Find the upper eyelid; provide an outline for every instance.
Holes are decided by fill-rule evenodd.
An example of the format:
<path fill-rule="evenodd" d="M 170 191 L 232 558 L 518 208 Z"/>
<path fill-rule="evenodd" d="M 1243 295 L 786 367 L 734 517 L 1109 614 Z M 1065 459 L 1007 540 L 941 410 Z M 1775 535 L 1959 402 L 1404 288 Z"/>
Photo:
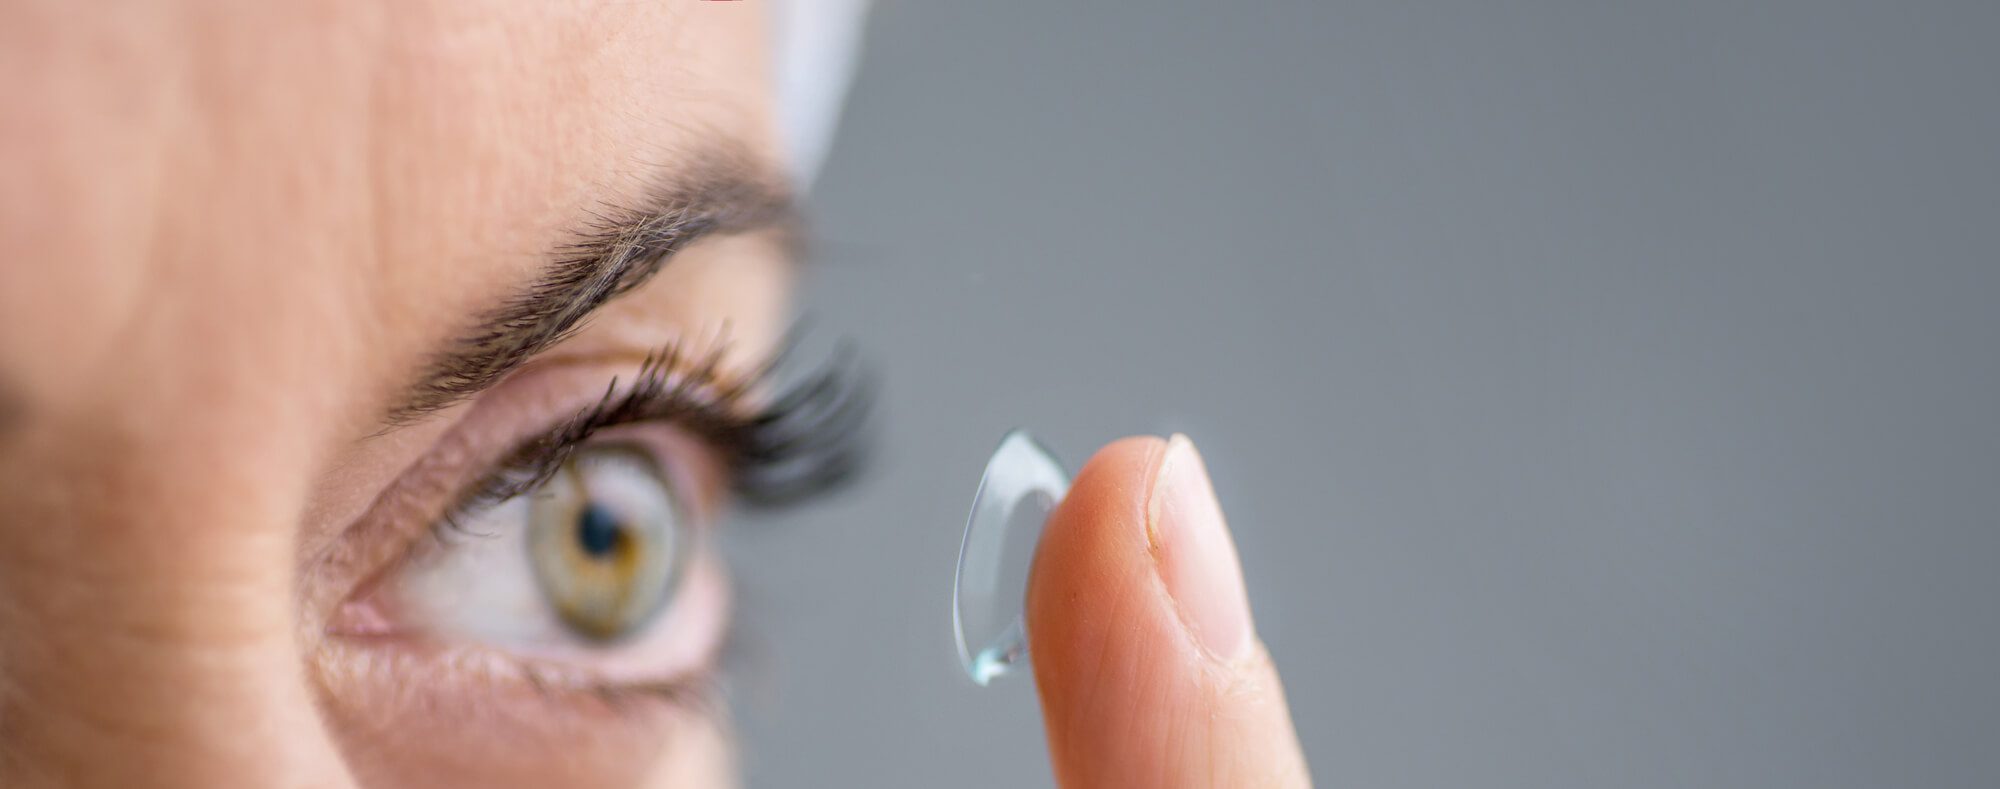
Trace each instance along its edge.
<path fill-rule="evenodd" d="M 720 368 L 719 359 L 727 349 L 719 345 L 688 367 L 679 344 L 669 344 L 648 355 L 634 376 L 632 386 L 620 393 L 620 378 L 614 377 L 595 404 L 580 410 L 536 436 L 520 442 L 448 509 L 443 520 L 447 525 L 460 514 L 532 491 L 560 469 L 569 456 L 598 430 L 637 421 L 655 421 L 692 413 L 725 411 L 748 386 L 710 387 L 679 385 L 666 390 L 665 380 L 711 381 Z M 692 394 L 705 388 L 719 393 L 705 400 Z"/>
<path fill-rule="evenodd" d="M 628 380 L 635 361 L 632 355 L 598 355 L 545 360 L 483 395 L 379 488 L 352 519 L 329 531 L 324 544 L 312 549 L 310 577 L 302 582 L 316 610 L 332 611 L 360 590 L 366 590 L 430 545 L 476 533 L 452 528 L 451 519 L 472 513 L 473 496 L 528 445 L 561 434 L 599 403 L 610 379 Z M 707 502 L 719 503 L 729 479 L 720 451 L 708 457 L 686 457 L 672 464 L 698 474 L 690 491 Z M 690 434 L 684 439 L 690 449 L 705 451 L 712 447 L 691 431 L 656 431 Z"/>
<path fill-rule="evenodd" d="M 827 361 L 776 392 L 754 409 L 741 406 L 750 393 L 792 359 L 801 333 L 795 326 L 778 348 L 743 374 L 725 374 L 722 364 L 728 345 L 719 341 L 700 354 L 689 354 L 681 343 L 669 343 L 646 357 L 629 387 L 623 390 L 615 377 L 595 404 L 533 437 L 521 441 L 445 508 L 438 525 L 447 527 L 466 513 L 533 490 L 598 429 L 629 423 L 670 420 L 719 453 L 738 498 L 753 504 L 785 504 L 803 500 L 848 480 L 860 469 L 868 453 L 868 429 L 874 394 L 873 379 L 860 365 L 851 345 L 842 342 Z"/>

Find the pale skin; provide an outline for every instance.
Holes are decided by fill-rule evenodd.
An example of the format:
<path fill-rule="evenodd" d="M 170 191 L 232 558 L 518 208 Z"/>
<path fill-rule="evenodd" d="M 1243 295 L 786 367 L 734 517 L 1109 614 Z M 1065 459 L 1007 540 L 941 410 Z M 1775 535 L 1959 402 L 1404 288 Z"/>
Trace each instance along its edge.
<path fill-rule="evenodd" d="M 453 494 L 528 433 L 587 405 L 664 343 L 715 349 L 724 373 L 750 370 L 783 335 L 795 262 L 779 225 L 729 226 L 674 250 L 655 275 L 608 301 L 574 332 L 475 391 L 415 414 L 396 414 L 417 373 L 540 275 L 592 213 L 688 182 L 722 149 L 750 182 L 782 182 L 766 63 L 767 20 L 760 2 L 432 2 L 287 4 L 136 3 L 107 8 L 31 2 L 0 5 L 0 321 L 0 786 L 715 786 L 735 783 L 736 763 L 724 709 L 676 696 L 607 702 L 628 684 L 687 683 L 711 670 L 729 608 L 721 564 L 703 556 L 657 621 L 673 629 L 641 646 L 537 651 L 413 633 L 371 591 L 396 574 Z M 1233 548 L 1190 443 L 1136 437 L 1110 444 L 1085 466 L 1040 546 L 1028 601 L 1034 660 L 1057 778 L 1065 786 L 1305 786 L 1309 782 L 1274 668 L 1252 629 Z M 712 521 L 727 509 L 730 468 L 705 441 L 668 424 L 624 439 L 654 450 L 688 509 Z"/>

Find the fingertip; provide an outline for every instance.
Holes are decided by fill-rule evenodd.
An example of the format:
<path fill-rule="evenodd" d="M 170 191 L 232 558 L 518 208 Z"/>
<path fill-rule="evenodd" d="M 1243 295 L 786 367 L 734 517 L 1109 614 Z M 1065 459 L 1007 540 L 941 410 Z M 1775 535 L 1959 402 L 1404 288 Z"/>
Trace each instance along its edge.
<path fill-rule="evenodd" d="M 1159 602 L 1164 594 L 1151 557 L 1146 528 L 1149 493 L 1168 442 L 1156 436 L 1121 439 L 1101 449 L 1078 473 L 1067 497 L 1049 517 L 1036 552 L 1026 603 L 1029 650 L 1047 727 L 1052 762 L 1061 785 L 1105 785 L 1113 779 L 1150 783 L 1132 770 L 1147 763 L 1157 737 L 1148 731 L 1134 731 L 1127 716 L 1143 721 L 1171 721 L 1183 694 L 1158 692 L 1178 685 L 1170 677 L 1190 659 L 1171 608 Z M 1164 769 L 1164 763 L 1143 768 Z"/>
<path fill-rule="evenodd" d="M 1125 547 L 1137 547 L 1142 556 L 1146 545 L 1144 528 L 1151 486 L 1168 445 L 1167 440 L 1156 436 L 1134 436 L 1113 441 L 1094 454 L 1077 474 L 1066 497 L 1049 516 L 1037 554 L 1038 561 L 1044 553 L 1059 556 L 1075 553 L 1087 542 L 1114 540 Z M 1137 529 L 1114 528 L 1121 525 L 1134 525 Z"/>
<path fill-rule="evenodd" d="M 1052 765 L 1062 786 L 1310 785 L 1275 671 L 1254 636 L 1235 551 L 1198 454 L 1185 438 L 1132 437 L 1105 446 L 1087 462 L 1043 528 L 1030 573 L 1025 609 L 1030 653 L 1045 719 Z"/>
<path fill-rule="evenodd" d="M 1135 436 L 1114 441 L 1093 454 L 1076 476 L 1067 495 L 1049 517 L 1039 541 L 1031 569 L 1026 600 L 1026 621 L 1031 641 L 1045 643 L 1049 648 L 1036 653 L 1038 674 L 1042 658 L 1067 657 L 1079 614 L 1112 602 L 1117 595 L 1134 591 L 1131 585 L 1151 579 L 1145 528 L 1148 492 L 1168 442 L 1156 436 Z"/>

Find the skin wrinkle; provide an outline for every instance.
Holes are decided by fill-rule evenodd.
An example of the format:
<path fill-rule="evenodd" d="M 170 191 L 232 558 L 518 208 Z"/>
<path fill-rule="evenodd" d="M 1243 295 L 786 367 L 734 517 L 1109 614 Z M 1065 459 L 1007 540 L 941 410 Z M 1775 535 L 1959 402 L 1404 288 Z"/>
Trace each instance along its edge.
<path fill-rule="evenodd" d="M 135 4 L 0 3 L 0 66 L 1 127 L 0 246 L 0 296 L 0 370 L 29 413 L 0 444 L 0 786 L 541 787 L 732 786 L 736 764 L 725 709 L 651 699 L 652 685 L 699 686 L 714 639 L 647 632 L 673 649 L 608 652 L 571 643 L 491 644 L 415 616 L 372 633 L 410 636 L 398 649 L 339 626 L 343 602 L 368 603 L 453 499 L 446 481 L 473 478 L 576 405 L 663 343 L 733 331 L 726 369 L 750 368 L 784 328 L 792 267 L 767 234 L 734 232 L 783 220 L 764 3 L 435 0 L 318 0 L 270 5 L 175 0 Z M 1192 783 L 1203 775 L 1256 784 L 1276 767 L 1304 777 L 1286 720 L 1273 674 L 1233 688 L 1186 641 L 1147 556 L 1146 476 L 1096 473 L 1097 505 L 1069 542 L 1098 556 L 1068 556 L 1046 601 L 1076 609 L 1034 651 L 1045 706 L 1098 728 L 1051 726 L 1060 775 L 1111 785 Z M 709 437 L 673 464 L 683 471 L 735 454 L 762 462 L 691 485 L 700 501 L 782 478 L 785 446 L 825 449 L 823 426 L 855 402 L 832 388 L 810 407 L 753 411 L 748 423 L 776 426 L 741 442 Z M 522 283 L 539 283 L 552 252 L 578 260 L 567 298 L 511 314 L 491 309 Z M 688 410 L 662 408 L 645 427 L 695 436 Z M 673 611 L 713 632 L 728 616 L 721 603 Z M 1093 682 L 1040 663 L 1074 645 Z M 383 421 L 413 389 L 426 420 Z M 746 212 L 695 210 L 747 191 Z M 441 351 L 469 338 L 477 355 Z M 1249 698 L 1266 709 L 1212 707 Z M 569 376 L 537 398 L 532 384 Z M 514 331 L 480 332 L 494 318 Z"/>
<path fill-rule="evenodd" d="M 4 378 L 0 378 L 0 447 L 4 445 L 26 420 L 27 416 L 24 398 L 10 386 Z"/>
<path fill-rule="evenodd" d="M 1115 739 L 1146 743 L 1141 730 L 1156 723 L 1166 711 L 1151 708 L 1160 701 L 1142 690 L 1153 685 L 1159 659 L 1143 636 L 1165 590 L 1155 573 L 1137 563 L 1092 561 L 1085 557 L 1096 551 L 1117 551 L 1121 544 L 1146 550 L 1150 493 L 1164 445 L 1156 442 L 1145 447 L 1139 466 L 1149 470 L 1140 480 L 1115 477 L 1103 481 L 1106 470 L 1087 465 L 1072 487 L 1071 505 L 1080 509 L 1060 515 L 1062 534 L 1046 535 L 1035 559 L 1040 566 L 1054 536 L 1056 545 L 1070 548 L 1065 553 L 1087 562 L 1085 572 L 1093 576 L 1086 587 L 1103 595 L 1097 604 L 1079 600 L 1067 607 L 1075 618 L 1056 636 L 1068 641 L 1060 650 L 1088 670 L 1065 672 L 1065 707 L 1056 718 L 1099 719 L 1107 705 L 1135 704 L 1127 717 L 1107 721 L 1120 729 Z M 1064 741 L 1057 754 L 1087 754 L 1093 752 L 1107 733 L 1082 727 L 1060 730 Z M 1122 775 L 1142 786 L 1159 783 L 1154 771 L 1162 771 L 1178 754 L 1156 751 L 1144 764 L 1143 773 Z M 1031 575 L 1077 573 L 1077 569 L 1059 566 L 1033 568 Z M 1109 777 L 1091 773 L 1060 776 L 1089 783 Z M 1083 499 L 1073 495 L 1078 488 L 1101 488 L 1098 494 Z M 1031 618 L 1042 618 L 1033 612 L 1046 604 L 1030 599 Z M 1046 653 L 1030 646 L 1038 661 L 1049 657 Z M 1069 586 L 1065 592 L 1073 597 L 1084 586 Z M 1147 648 L 1133 649 L 1131 643 L 1146 643 Z M 1030 594 L 1044 591 L 1037 585 Z"/>
<path fill-rule="evenodd" d="M 34 641 L 44 654 L 30 666 L 135 666 L 132 679 L 142 679 L 154 666 L 165 672 L 157 688 L 183 693 L 195 689 L 172 682 L 177 666 L 211 666 L 196 676 L 240 673 L 236 667 L 258 664 L 288 652 L 291 645 L 278 633 L 258 630 L 260 624 L 284 618 L 284 606 L 272 604 L 269 567 L 284 570 L 283 562 L 210 565 L 199 585 L 159 584 L 167 567 L 108 563 L 64 566 L 64 556 L 104 555 L 94 549 L 72 547 L 77 534 L 67 531 L 44 531 L 41 540 L 16 545 L 41 559 L 16 565 L 25 573 L 45 572 L 44 577 L 6 575 L 8 584 L 36 590 L 43 607 L 32 615 L 42 636 Z M 77 705 L 76 698 L 111 697 L 111 687 L 73 682 L 74 674 L 38 672 L 40 679 L 21 684 L 36 691 L 20 710 L 40 710 L 35 735 L 45 739 L 61 720 L 81 720 L 84 724 L 68 728 L 145 742 L 186 727 L 175 719 L 152 714 L 169 708 L 142 704 L 131 708 L 115 703 Z M 63 478 L 101 481 L 101 493 L 64 496 L 55 506 L 79 515 L 116 504 L 157 481 L 158 470 L 145 467 L 131 469 L 124 479 L 108 478 L 91 465 L 79 465 Z M 129 596 L 182 601 L 164 607 L 164 613 L 207 611 L 218 605 L 247 615 L 227 618 L 171 616 L 160 617 L 106 602 Z M 175 539 L 176 535 L 143 530 L 129 533 L 124 538 L 135 546 Z M 112 446 L 128 452 L 147 453 L 142 435 L 126 434 L 122 445 L 114 432 Z M 175 558 L 154 548 L 134 558 L 147 564 Z M 249 584 L 250 594 L 237 594 L 237 584 Z M 240 598 L 249 605 L 229 603 L 231 597 Z M 71 459 L 71 453 L 62 453 L 48 457 Z"/>
<path fill-rule="evenodd" d="M 363 775 L 371 786 L 620 786 L 691 779 L 727 783 L 732 753 L 717 716 L 668 732 L 650 731 L 628 711 L 569 717 L 575 698 L 450 687 L 448 666 L 399 675 L 359 668 L 351 687 L 329 694 L 305 672 L 319 598 L 303 594 L 300 563 L 429 446 L 428 425 L 405 428 L 414 439 L 365 440 L 430 345 L 456 336 L 505 283 L 531 280 L 536 257 L 563 242 L 566 213 L 633 200 L 647 184 L 631 163 L 661 157 L 682 173 L 717 139 L 736 141 L 759 169 L 774 159 L 758 4 L 459 3 L 455 0 L 236 7 L 191 1 L 126 8 L 0 7 L 0 41 L 47 42 L 6 50 L 45 65 L 53 86 L 0 76 L 0 91 L 29 135 L 0 145 L 0 162 L 46 189 L 27 211 L 6 188 L 0 259 L 64 263 L 0 269 L 0 354 L 8 387 L 29 409 L 0 443 L 0 785 L 347 786 Z M 568 338 L 601 356 L 730 322 L 752 339 L 775 333 L 785 278 L 764 249 L 726 246 L 685 257 L 653 284 L 625 294 L 593 329 Z M 373 689 L 439 690 L 376 728 L 353 724 L 379 712 Z M 469 692 L 515 714 L 447 715 Z M 595 743 L 601 759 L 575 755 L 575 743 Z"/>

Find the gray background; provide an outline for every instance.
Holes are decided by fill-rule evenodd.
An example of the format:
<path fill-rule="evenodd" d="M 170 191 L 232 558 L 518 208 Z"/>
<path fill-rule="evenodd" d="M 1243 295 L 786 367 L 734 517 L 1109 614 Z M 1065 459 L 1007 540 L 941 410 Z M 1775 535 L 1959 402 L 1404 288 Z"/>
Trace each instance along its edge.
<path fill-rule="evenodd" d="M 1996 787 L 2000 773 L 2000 266 L 2000 2 L 1062 2 L 946 3 L 882 0 L 839 144 L 813 196 L 823 248 L 807 302 L 824 330 L 854 336 L 887 376 L 880 462 L 862 487 L 737 532 L 746 631 L 736 686 L 752 786 L 1015 787 L 1050 783 L 1030 684 L 975 689 L 954 665 L 947 601 L 961 520 L 983 459 L 1007 426 L 1028 425 L 1073 463 L 1124 433 L 1186 431 L 1202 446 L 1235 529 L 1262 633 L 1284 672 L 1297 725 L 1321 786 Z"/>

